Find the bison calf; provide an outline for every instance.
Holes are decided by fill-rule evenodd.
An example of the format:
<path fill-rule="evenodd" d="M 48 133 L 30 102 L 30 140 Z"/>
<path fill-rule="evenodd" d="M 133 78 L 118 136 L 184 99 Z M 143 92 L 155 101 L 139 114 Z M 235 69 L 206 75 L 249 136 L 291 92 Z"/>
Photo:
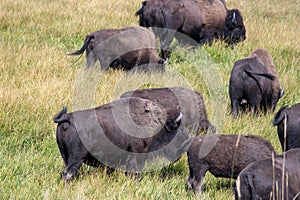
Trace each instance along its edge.
<path fill-rule="evenodd" d="M 252 163 L 242 170 L 239 175 L 236 181 L 235 198 L 238 200 L 264 199 L 269 200 L 269 199 L 300 200 L 300 149 L 296 148 L 288 151 L 283 155 L 259 161 Z"/>
<path fill-rule="evenodd" d="M 268 158 L 274 153 L 274 149 L 270 143 L 262 138 L 257 136 L 229 135 L 205 135 L 201 136 L 196 136 L 194 139 L 187 152 L 189 168 L 189 176 L 187 180 L 187 191 L 193 190 L 200 195 L 201 189 L 201 185 L 207 171 L 211 172 L 216 177 L 232 178 L 236 179 L 240 171 L 244 169 L 249 164 L 252 162 Z"/>
<path fill-rule="evenodd" d="M 300 104 L 295 104 L 295 105 L 289 108 L 286 106 L 281 108 L 277 113 L 274 118 L 273 123 L 274 126 L 278 126 L 277 127 L 278 136 L 282 147 L 283 152 L 293 148 L 300 148 Z M 286 139 L 284 132 L 286 129 Z"/>
<path fill-rule="evenodd" d="M 129 91 L 121 95 L 121 98 L 128 97 L 138 97 L 150 100 L 160 105 L 166 109 L 180 108 L 182 113 L 183 113 L 182 124 L 187 128 L 189 133 L 207 132 L 209 130 L 214 133 L 216 128 L 211 124 L 207 118 L 206 110 L 203 98 L 201 94 L 195 91 L 179 87 L 172 87 L 170 88 L 160 88 L 144 89 L 140 89 L 132 91 Z"/>
<path fill-rule="evenodd" d="M 158 56 L 156 48 L 155 36 L 152 32 L 142 27 L 132 27 L 134 26 L 117 29 L 106 29 L 97 31 L 90 34 L 86 36 L 83 46 L 78 50 L 68 55 L 82 55 L 86 50 L 86 69 L 93 67 L 96 61 L 99 60 L 100 64 L 102 70 L 106 70 L 110 67 L 115 68 L 121 68 L 126 70 L 130 70 L 134 68 L 139 69 L 146 71 L 164 71 L 164 60 Z"/>
<path fill-rule="evenodd" d="M 283 88 L 280 90 L 280 86 L 277 73 L 271 56 L 266 50 L 262 49 L 256 49 L 246 58 L 235 62 L 234 66 L 232 70 L 229 85 L 229 91 L 231 103 L 232 114 L 236 116 L 239 112 L 241 108 L 248 108 L 254 112 L 258 112 L 258 109 L 265 111 L 269 108 L 273 111 L 275 110 L 277 102 L 283 95 Z"/>
<path fill-rule="evenodd" d="M 174 161 L 179 158 L 186 149 L 185 145 L 189 135 L 180 126 L 179 128 L 182 115 L 178 109 L 173 109 L 165 110 L 151 101 L 139 98 L 124 98 L 92 109 L 77 111 L 68 114 L 65 108 L 54 118 L 54 122 L 58 123 L 56 133 L 57 142 L 60 152 L 65 164 L 65 168 L 63 172 L 63 176 L 65 180 L 71 180 L 80 168 L 83 163 L 94 166 L 101 166 L 105 165 L 109 168 L 123 170 L 130 173 L 137 173 L 142 171 L 145 163 L 162 156 Z"/>

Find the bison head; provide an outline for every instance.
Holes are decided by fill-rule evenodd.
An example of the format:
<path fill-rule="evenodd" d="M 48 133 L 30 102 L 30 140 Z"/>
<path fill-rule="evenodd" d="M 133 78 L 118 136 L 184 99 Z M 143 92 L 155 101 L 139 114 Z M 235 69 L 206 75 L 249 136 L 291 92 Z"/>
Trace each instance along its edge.
<path fill-rule="evenodd" d="M 136 11 L 135 15 L 138 16 L 139 16 L 139 25 L 143 27 L 150 27 L 158 24 L 156 24 L 157 5 L 155 5 L 155 2 L 147 1 L 143 1 L 142 4 L 142 8 L 141 8 L 137 11 Z"/>
<path fill-rule="evenodd" d="M 246 30 L 244 25 L 242 16 L 239 10 L 235 9 L 233 9 L 227 11 L 226 24 L 224 28 L 224 33 L 223 37 L 226 43 L 230 45 L 234 45 L 238 43 L 239 42 L 244 41 L 246 38 Z"/>

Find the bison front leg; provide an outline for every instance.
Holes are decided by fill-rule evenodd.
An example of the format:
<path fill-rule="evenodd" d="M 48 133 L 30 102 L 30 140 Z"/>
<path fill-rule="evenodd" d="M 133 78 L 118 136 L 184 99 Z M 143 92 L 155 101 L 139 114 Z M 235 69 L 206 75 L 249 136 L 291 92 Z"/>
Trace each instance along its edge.
<path fill-rule="evenodd" d="M 171 43 L 174 38 L 175 31 L 166 29 L 162 29 L 160 32 L 159 36 L 160 40 L 160 44 L 162 57 L 163 59 L 168 60 L 169 55 L 167 54 L 169 54 L 168 50 Z"/>
<path fill-rule="evenodd" d="M 197 164 L 198 165 L 194 167 L 190 166 L 189 169 L 189 176 L 186 183 L 186 188 L 187 192 L 193 191 L 194 192 L 198 195 L 201 195 L 201 186 L 205 177 L 205 175 L 208 169 L 208 167 L 207 165 L 203 165 Z"/>
<path fill-rule="evenodd" d="M 189 176 L 187 180 L 186 187 L 187 192 L 191 192 L 192 191 L 196 193 L 197 195 L 201 195 L 201 186 L 203 182 L 205 175 L 206 172 L 202 171 L 196 176 L 194 177 Z"/>

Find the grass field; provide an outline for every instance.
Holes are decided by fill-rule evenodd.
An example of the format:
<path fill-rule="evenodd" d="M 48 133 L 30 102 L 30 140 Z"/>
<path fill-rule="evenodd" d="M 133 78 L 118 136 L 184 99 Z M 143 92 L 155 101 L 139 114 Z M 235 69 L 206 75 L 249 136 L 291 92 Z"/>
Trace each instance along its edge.
<path fill-rule="evenodd" d="M 228 8 L 238 8 L 242 13 L 247 31 L 247 39 L 233 49 L 224 47 L 223 43 L 217 42 L 212 45 L 192 51 L 187 55 L 183 48 L 172 46 L 174 52 L 167 66 L 166 75 L 146 75 L 140 74 L 128 75 L 124 72 L 111 70 L 104 74 L 92 73 L 87 78 L 82 69 L 86 60 L 67 57 L 66 53 L 81 47 L 85 35 L 93 31 L 106 28 L 116 28 L 131 25 L 138 25 L 138 20 L 133 14 L 140 6 L 142 1 L 128 0 L 109 1 L 105 0 L 91 0 L 87 1 L 71 0 L 41 0 L 37 1 L 9 0 L 2 0 L 0 4 L 0 153 L 0 199 L 174 199 L 197 199 L 198 197 L 185 193 L 185 182 L 188 172 L 186 156 L 176 163 L 161 170 L 141 175 L 138 180 L 126 176 L 119 171 L 108 177 L 103 169 L 98 169 L 85 166 L 80 170 L 80 177 L 67 185 L 60 176 L 64 166 L 57 147 L 55 136 L 56 125 L 52 121 L 53 116 L 65 105 L 72 111 L 106 103 L 119 98 L 119 94 L 128 90 L 142 87 L 169 86 L 181 86 L 190 87 L 202 93 L 207 105 L 209 119 L 218 127 L 218 133 L 252 134 L 259 135 L 269 140 L 274 146 L 277 152 L 282 153 L 275 129 L 271 123 L 274 113 L 256 116 L 248 115 L 233 119 L 229 111 L 228 83 L 231 70 L 234 62 L 250 54 L 255 48 L 266 48 L 273 57 L 280 81 L 285 86 L 285 96 L 279 101 L 277 109 L 284 105 L 292 105 L 300 101 L 299 85 L 300 81 L 300 0 L 278 1 L 269 0 L 263 1 L 227 0 Z M 216 178 L 208 173 L 204 183 L 204 191 L 200 199 L 233 199 L 233 193 L 229 180 Z M 203 54 L 210 56 L 203 60 Z"/>

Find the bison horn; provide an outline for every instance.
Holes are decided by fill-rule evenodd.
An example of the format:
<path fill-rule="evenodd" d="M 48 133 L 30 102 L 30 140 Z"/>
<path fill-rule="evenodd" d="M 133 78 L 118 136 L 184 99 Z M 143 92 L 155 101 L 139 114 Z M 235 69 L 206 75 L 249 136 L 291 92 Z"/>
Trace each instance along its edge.
<path fill-rule="evenodd" d="M 233 11 L 233 15 L 232 22 L 234 23 L 236 19 L 236 15 L 235 11 Z"/>
<path fill-rule="evenodd" d="M 282 86 L 281 93 L 280 92 L 280 97 L 278 98 L 281 98 L 284 94 L 284 86 Z"/>
<path fill-rule="evenodd" d="M 163 65 L 166 65 L 168 61 L 168 58 L 166 58 L 163 63 Z"/>
<path fill-rule="evenodd" d="M 181 120 L 183 115 L 182 115 L 181 111 L 179 115 L 175 120 L 175 123 L 177 123 Z"/>

